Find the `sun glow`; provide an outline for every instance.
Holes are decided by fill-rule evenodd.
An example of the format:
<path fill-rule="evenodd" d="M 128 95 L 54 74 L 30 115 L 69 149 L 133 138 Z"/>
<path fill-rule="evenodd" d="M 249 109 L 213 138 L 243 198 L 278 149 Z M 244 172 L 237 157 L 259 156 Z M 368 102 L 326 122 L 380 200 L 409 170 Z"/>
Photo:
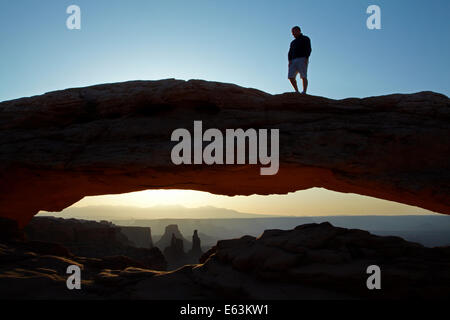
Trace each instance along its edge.
<path fill-rule="evenodd" d="M 433 212 L 427 210 L 398 203 L 355 194 L 348 194 L 335 192 L 319 188 L 312 189 L 281 195 L 260 196 L 260 195 L 230 197 L 192 190 L 151 190 L 115 195 L 105 195 L 85 198 L 73 205 L 77 207 L 96 206 L 102 205 L 146 207 L 179 205 L 189 208 L 211 206 L 230 209 L 242 212 L 275 215 L 309 216 L 320 215 L 369 215 L 428 214 Z"/>

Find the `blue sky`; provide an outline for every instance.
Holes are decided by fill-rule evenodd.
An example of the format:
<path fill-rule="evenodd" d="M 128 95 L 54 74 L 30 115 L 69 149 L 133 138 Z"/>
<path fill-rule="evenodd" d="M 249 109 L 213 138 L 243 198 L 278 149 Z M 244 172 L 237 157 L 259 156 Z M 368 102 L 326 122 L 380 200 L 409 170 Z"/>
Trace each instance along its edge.
<path fill-rule="evenodd" d="M 357 97 L 431 90 L 449 95 L 450 40 L 450 0 L 415 1 L 411 0 L 368 1 L 360 0 L 285 0 L 281 1 L 247 0 L 193 0 L 189 1 L 167 0 L 0 0 L 0 101 L 35 95 L 60 89 L 131 80 L 184 79 L 198 79 L 234 83 L 246 87 L 252 87 L 274 94 L 292 91 L 287 76 L 287 54 L 292 37 L 291 26 L 299 25 L 312 41 L 313 52 L 311 57 L 309 73 L 310 87 L 309 93 L 334 98 Z M 375 199 L 367 199 L 361 196 L 336 194 L 323 190 L 313 189 L 288 195 L 259 198 L 226 199 L 216 196 L 188 192 L 183 195 L 168 192 L 165 197 L 182 205 L 194 200 L 193 205 L 216 205 L 256 213 L 318 214 L 365 213 L 426 213 L 424 210 Z M 132 194 L 117 198 L 84 199 L 84 204 L 122 202 L 127 204 L 148 205 L 166 199 L 157 191 L 148 191 L 144 194 Z M 66 8 L 73 4 L 80 6 L 82 18 L 81 30 L 67 30 L 66 25 Z M 367 7 L 373 4 L 380 6 L 382 16 L 382 30 L 367 30 Z"/>
<path fill-rule="evenodd" d="M 287 53 L 291 39 L 290 28 L 299 24 L 306 35 L 311 37 L 313 49 L 309 72 L 311 94 L 334 98 L 359 97 L 392 93 L 431 90 L 449 95 L 450 70 L 450 0 L 411 1 L 311 0 L 282 1 L 230 0 L 225 1 L 205 0 L 180 1 L 132 0 L 72 0 L 68 1 L 0 0 L 0 36 L 2 43 L 0 54 L 0 101 L 67 88 L 138 79 L 200 79 L 234 83 L 275 94 L 292 90 L 287 79 Z M 366 8 L 372 4 L 380 5 L 382 15 L 382 30 L 368 30 L 366 26 Z M 80 5 L 82 14 L 82 30 L 68 30 L 65 23 L 68 16 L 65 9 L 72 4 Z"/>

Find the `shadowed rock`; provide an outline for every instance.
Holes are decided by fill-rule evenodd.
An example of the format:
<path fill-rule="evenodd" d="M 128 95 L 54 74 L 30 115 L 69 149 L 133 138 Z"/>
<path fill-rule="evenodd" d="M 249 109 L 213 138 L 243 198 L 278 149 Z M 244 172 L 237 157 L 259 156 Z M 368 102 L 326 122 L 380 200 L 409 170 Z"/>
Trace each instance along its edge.
<path fill-rule="evenodd" d="M 112 259 L 115 261 L 131 261 L 131 266 L 161 270 L 166 270 L 167 264 L 161 251 L 157 248 L 149 248 L 135 247 L 123 232 L 123 228 L 106 221 L 99 222 L 74 219 L 67 219 L 48 217 L 36 217 L 23 229 L 27 240 L 25 243 L 29 246 L 33 243 L 32 251 L 38 253 L 43 253 L 52 254 L 65 257 L 80 256 L 93 258 Z M 70 251 L 70 254 L 65 254 L 63 250 Z M 138 229 L 149 231 L 149 228 L 142 228 Z"/>
<path fill-rule="evenodd" d="M 163 252 L 166 259 L 168 263 L 168 267 L 172 269 L 178 268 L 186 263 L 187 263 L 187 256 L 184 250 L 183 240 L 176 237 L 174 233 L 172 233 L 172 236 L 170 246 L 166 247 Z"/>
<path fill-rule="evenodd" d="M 149 227 L 124 226 L 120 226 L 120 230 L 128 239 L 130 241 L 134 244 L 135 247 L 142 248 L 151 248 L 153 247 L 153 243 L 151 233 L 151 228 Z"/>
<path fill-rule="evenodd" d="M 43 95 L 0 103 L 0 217 L 15 219 L 23 227 L 39 210 L 60 211 L 87 196 L 124 193 L 149 189 L 190 189 L 225 195 L 280 194 L 316 187 L 322 187 L 330 190 L 355 193 L 404 203 L 450 215 L 450 147 L 448 140 L 450 133 L 450 100 L 445 95 L 429 92 L 410 94 L 398 94 L 360 99 L 335 100 L 291 93 L 275 95 L 230 84 L 196 80 L 186 81 L 170 79 L 157 81 L 135 81 L 56 91 Z M 171 141 L 171 133 L 178 128 L 192 129 L 194 120 L 202 120 L 204 128 L 232 129 L 245 128 L 280 129 L 280 170 L 275 176 L 260 176 L 260 165 L 174 165 L 171 160 L 171 150 L 176 143 Z"/>
<path fill-rule="evenodd" d="M 132 259 L 124 257 L 113 257 L 101 259 L 57 256 L 32 252 L 32 247 L 13 243 L 0 244 L 0 298 L 99 299 L 221 299 L 225 298 L 242 299 L 433 299 L 448 297 L 450 293 L 450 247 L 430 248 L 395 237 L 379 237 L 362 230 L 338 228 L 328 223 L 303 225 L 291 230 L 267 230 L 259 237 L 244 236 L 240 238 L 220 241 L 202 257 L 202 264 L 188 265 L 171 272 L 159 272 L 134 266 Z M 67 265 L 79 265 L 83 271 L 83 290 L 77 293 L 67 290 L 64 282 Z M 369 265 L 377 265 L 381 268 L 382 290 L 368 290 L 366 286 L 368 275 L 366 271 Z M 174 247 L 181 247 L 183 243 L 174 237 Z"/>
<path fill-rule="evenodd" d="M 178 225 L 174 224 L 171 224 L 166 226 L 165 231 L 161 238 L 154 245 L 162 250 L 163 250 L 167 247 L 171 246 L 173 243 L 173 237 L 174 235 L 176 239 L 178 239 L 182 240 L 183 244 L 183 248 L 186 247 L 190 246 L 190 242 L 187 241 L 183 236 L 179 230 Z"/>
<path fill-rule="evenodd" d="M 203 253 L 201 249 L 201 241 L 198 235 L 198 234 L 197 230 L 194 230 L 194 233 L 192 239 L 192 247 L 190 251 L 189 250 L 189 255 L 193 257 L 197 257 L 199 258 Z"/>

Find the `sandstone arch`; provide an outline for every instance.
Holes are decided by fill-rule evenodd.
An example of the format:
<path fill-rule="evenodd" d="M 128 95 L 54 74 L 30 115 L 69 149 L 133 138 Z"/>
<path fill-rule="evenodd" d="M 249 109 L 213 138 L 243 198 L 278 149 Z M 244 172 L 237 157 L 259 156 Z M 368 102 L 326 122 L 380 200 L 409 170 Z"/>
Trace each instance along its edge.
<path fill-rule="evenodd" d="M 39 210 L 60 211 L 86 196 L 121 193 L 151 189 L 190 189 L 226 195 L 279 194 L 315 187 L 322 187 L 335 191 L 356 193 L 417 206 L 450 215 L 450 101 L 446 96 L 430 92 L 403 95 L 399 94 L 361 99 L 334 100 L 311 96 L 304 97 L 291 93 L 272 95 L 253 89 L 243 88 L 235 85 L 197 80 L 186 81 L 169 79 L 157 81 L 135 81 L 64 90 L 0 103 L 0 216 L 17 220 L 23 227 Z M 222 129 L 229 128 L 280 128 L 280 170 L 276 176 L 259 176 L 259 166 L 252 165 L 220 166 L 174 166 L 170 160 L 170 151 L 174 144 L 170 140 L 171 132 L 177 128 L 191 128 L 194 120 L 202 120 L 205 126 Z"/>

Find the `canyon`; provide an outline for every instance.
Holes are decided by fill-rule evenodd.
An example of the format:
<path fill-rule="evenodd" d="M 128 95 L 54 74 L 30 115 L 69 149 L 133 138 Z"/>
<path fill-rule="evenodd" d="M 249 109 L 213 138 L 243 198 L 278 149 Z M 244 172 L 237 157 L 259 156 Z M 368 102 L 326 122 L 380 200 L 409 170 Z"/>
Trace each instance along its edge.
<path fill-rule="evenodd" d="M 97 299 L 145 299 L 168 300 L 253 299 L 262 300 L 271 299 L 441 299 L 450 295 L 450 247 L 429 248 L 391 236 L 380 237 L 363 230 L 340 228 L 327 223 L 301 225 L 289 230 L 270 229 L 258 237 L 248 236 L 218 241 L 216 245 L 204 254 L 198 263 L 186 265 L 172 271 L 157 270 L 136 265 L 134 260 L 126 257 L 105 257 L 101 258 L 83 257 L 72 254 L 59 244 L 22 240 L 16 236 L 20 233 L 11 229 L 9 240 L 0 240 L 0 299 L 55 299 L 60 300 Z M 382 290 L 370 290 L 366 287 L 367 267 L 375 264 L 381 268 Z M 66 286 L 66 268 L 75 265 L 81 269 L 82 282 L 81 290 L 68 290 Z"/>

